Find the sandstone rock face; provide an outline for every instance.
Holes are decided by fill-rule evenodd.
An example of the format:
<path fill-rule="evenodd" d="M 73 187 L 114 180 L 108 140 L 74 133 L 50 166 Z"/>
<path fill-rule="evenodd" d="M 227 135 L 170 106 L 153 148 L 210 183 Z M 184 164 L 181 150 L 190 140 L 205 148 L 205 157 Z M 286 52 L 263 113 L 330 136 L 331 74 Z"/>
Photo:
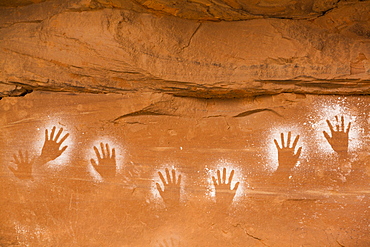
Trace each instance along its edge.
<path fill-rule="evenodd" d="M 366 246 L 370 243 L 369 224 L 369 134 L 368 97 L 306 96 L 291 94 L 258 97 L 253 100 L 213 100 L 165 97 L 160 94 L 143 94 L 127 96 L 56 93 L 33 93 L 20 98 L 5 98 L 0 101 L 2 131 L 0 180 L 1 186 L 1 245 L 9 246 L 167 246 L 225 246 Z"/>
<path fill-rule="evenodd" d="M 369 147 L 370 35 L 370 1 L 272 0 L 251 1 L 243 0 L 32 0 L 0 1 L 0 145 L 1 149 L 0 184 L 0 246 L 237 246 L 370 246 Z"/>
<path fill-rule="evenodd" d="M 286 13 L 280 19 L 273 15 L 239 22 L 200 22 L 190 18 L 186 19 L 171 15 L 158 15 L 166 10 L 155 12 L 141 9 L 132 3 L 124 1 L 115 8 L 92 1 L 69 1 L 53 0 L 16 8 L 1 8 L 0 28 L 1 46 L 0 82 L 12 87 L 16 90 L 39 90 L 72 91 L 104 93 L 120 93 L 142 91 L 161 92 L 181 96 L 209 98 L 232 98 L 285 92 L 319 94 L 363 94 L 369 91 L 370 50 L 369 43 L 369 21 L 370 1 L 334 3 L 337 7 L 313 18 L 310 11 L 290 16 Z M 290 1 L 285 1 L 286 5 L 283 9 L 291 9 L 295 13 Z M 304 3 L 314 9 L 315 3 L 309 2 Z M 2 95 L 10 95 L 6 89 Z M 262 8 L 268 12 L 268 8 Z"/>

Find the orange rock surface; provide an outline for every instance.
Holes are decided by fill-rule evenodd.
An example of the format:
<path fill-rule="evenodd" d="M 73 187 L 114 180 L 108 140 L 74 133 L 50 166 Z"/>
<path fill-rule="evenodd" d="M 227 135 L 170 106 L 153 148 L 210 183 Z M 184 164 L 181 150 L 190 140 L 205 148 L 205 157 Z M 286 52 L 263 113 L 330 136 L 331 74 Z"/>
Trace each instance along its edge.
<path fill-rule="evenodd" d="M 370 33 L 370 1 L 343 0 L 261 1 L 231 0 L 0 0 L 0 149 L 0 246 L 154 246 L 158 247 L 259 246 L 341 246 L 370 247 L 369 151 Z"/>

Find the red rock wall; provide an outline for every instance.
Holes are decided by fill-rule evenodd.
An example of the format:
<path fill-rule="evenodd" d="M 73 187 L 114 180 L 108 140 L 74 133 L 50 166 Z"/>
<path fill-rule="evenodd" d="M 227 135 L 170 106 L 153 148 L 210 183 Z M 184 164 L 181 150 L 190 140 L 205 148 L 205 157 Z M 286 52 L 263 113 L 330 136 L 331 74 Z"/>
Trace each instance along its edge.
<path fill-rule="evenodd" d="M 191 246 L 283 246 L 370 246 L 369 154 L 370 30 L 370 1 L 345 0 L 259 1 L 235 0 L 20 0 L 14 1 L 0 0 L 0 149 L 0 246 L 163 246 L 168 247 Z"/>
<path fill-rule="evenodd" d="M 55 93 L 33 93 L 21 98 L 4 98 L 0 103 L 2 113 L 1 124 L 1 162 L 1 244 L 5 246 L 304 246 L 369 246 L 369 164 L 368 151 L 369 134 L 368 97 L 312 96 L 285 94 L 237 100 L 217 100 L 191 99 L 149 94 L 128 96 Z"/>
<path fill-rule="evenodd" d="M 334 94 L 348 95 L 369 93 L 370 49 L 369 45 L 370 21 L 369 17 L 370 1 L 341 1 L 338 6 L 316 17 L 306 13 L 292 13 L 278 18 L 272 14 L 262 19 L 259 15 L 250 20 L 227 22 L 203 22 L 166 15 L 146 9 L 140 11 L 133 7 L 123 6 L 115 8 L 76 0 L 53 0 L 16 8 L 0 8 L 0 55 L 2 59 L 0 66 L 0 81 L 2 96 L 23 94 L 33 90 L 43 90 L 106 93 L 147 92 L 164 93 L 188 97 L 213 98 L 238 98 L 256 95 L 285 93 Z"/>

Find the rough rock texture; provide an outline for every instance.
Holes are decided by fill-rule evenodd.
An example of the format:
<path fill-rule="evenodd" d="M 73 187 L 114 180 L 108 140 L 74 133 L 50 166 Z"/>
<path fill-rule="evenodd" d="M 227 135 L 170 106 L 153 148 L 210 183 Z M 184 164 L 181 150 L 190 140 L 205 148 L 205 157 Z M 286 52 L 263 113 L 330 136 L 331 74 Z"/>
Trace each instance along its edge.
<path fill-rule="evenodd" d="M 212 22 L 204 20 L 201 6 L 207 3 L 177 2 L 181 6 L 187 6 L 188 15 L 184 16 L 177 11 L 171 12 L 167 1 L 148 1 L 144 2 L 118 1 L 107 2 L 72 0 L 52 0 L 20 7 L 4 7 L 0 9 L 0 84 L 12 85 L 17 91 L 42 90 L 92 92 L 99 93 L 120 93 L 142 91 L 161 92 L 181 96 L 209 98 L 230 98 L 286 92 L 318 94 L 367 94 L 370 88 L 370 24 L 370 1 L 317 1 L 269 1 L 257 3 L 252 12 L 259 12 L 248 20 L 235 22 Z M 241 1 L 229 1 L 224 7 L 221 1 L 212 1 L 211 7 L 221 6 L 222 13 L 233 15 L 235 9 L 241 8 L 241 12 L 246 11 L 249 7 Z M 193 8 L 198 8 L 200 13 L 192 15 Z M 234 2 L 240 5 L 229 8 Z M 7 89 L 2 94 L 12 94 Z M 236 17 L 229 20 L 240 20 Z"/>
<path fill-rule="evenodd" d="M 30 0 L 0 0 L 0 163 L 0 246 L 154 246 L 158 247 L 259 246 L 327 246 L 370 247 L 370 161 L 369 156 L 370 124 L 370 1 L 341 0 Z"/>
<path fill-rule="evenodd" d="M 342 246 L 365 247 L 370 244 L 369 149 L 369 97 L 308 96 L 289 94 L 258 97 L 254 99 L 224 100 L 177 98 L 152 93 L 127 96 L 36 92 L 19 98 L 3 98 L 0 102 L 1 117 L 0 216 L 0 245 L 5 246 L 190 246 L 206 247 L 211 246 Z M 327 120 L 335 127 L 331 132 Z M 232 170 L 234 174 L 228 185 Z M 340 130 L 335 130 L 338 123 Z"/>

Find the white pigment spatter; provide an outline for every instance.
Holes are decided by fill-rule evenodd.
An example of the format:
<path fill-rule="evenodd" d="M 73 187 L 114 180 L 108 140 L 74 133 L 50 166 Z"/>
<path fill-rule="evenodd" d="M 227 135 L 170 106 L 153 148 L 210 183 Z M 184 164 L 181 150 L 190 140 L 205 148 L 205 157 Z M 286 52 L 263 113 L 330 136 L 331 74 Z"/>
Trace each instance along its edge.
<path fill-rule="evenodd" d="M 364 143 L 363 144 L 364 129 L 360 125 L 358 118 L 359 114 L 346 106 L 347 105 L 346 98 L 338 97 L 339 98 L 319 101 L 315 103 L 313 107 L 312 106 L 313 112 L 309 115 L 309 119 L 306 124 L 310 126 L 314 130 L 316 142 L 318 146 L 319 150 L 317 151 L 327 154 L 333 154 L 334 151 L 324 136 L 323 131 L 326 131 L 331 137 L 331 133 L 327 121 L 328 119 L 333 126 L 337 125 L 336 116 L 339 120 L 341 126 L 341 117 L 344 116 L 345 131 L 347 128 L 350 121 L 351 125 L 349 132 L 349 138 L 348 149 L 349 153 L 355 152 L 361 149 Z"/>

